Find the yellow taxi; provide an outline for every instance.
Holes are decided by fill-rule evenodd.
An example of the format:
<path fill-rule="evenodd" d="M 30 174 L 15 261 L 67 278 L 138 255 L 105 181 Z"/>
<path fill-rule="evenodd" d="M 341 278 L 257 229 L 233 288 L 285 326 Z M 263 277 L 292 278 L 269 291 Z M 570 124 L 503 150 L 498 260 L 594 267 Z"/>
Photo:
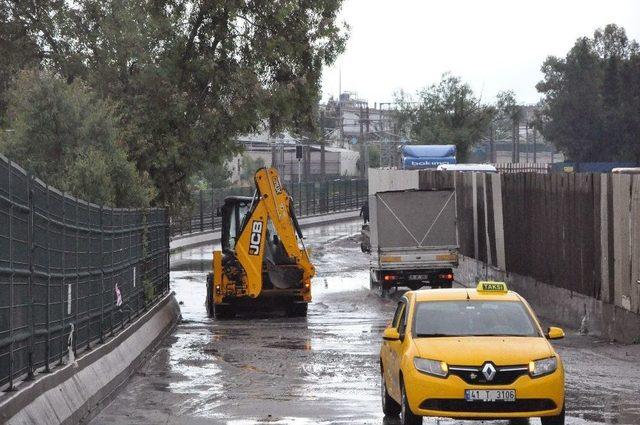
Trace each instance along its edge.
<path fill-rule="evenodd" d="M 429 416 L 474 419 L 495 419 L 541 417 L 542 425 L 563 425 L 565 414 L 564 373 L 562 361 L 548 340 L 563 338 L 565 333 L 560 328 L 550 327 L 545 334 L 529 304 L 518 294 L 509 290 L 504 282 L 480 282 L 476 289 L 441 289 L 409 291 L 399 301 L 392 323 L 385 329 L 380 355 L 382 408 L 385 415 L 401 415 L 402 425 L 422 424 L 422 416 Z"/>

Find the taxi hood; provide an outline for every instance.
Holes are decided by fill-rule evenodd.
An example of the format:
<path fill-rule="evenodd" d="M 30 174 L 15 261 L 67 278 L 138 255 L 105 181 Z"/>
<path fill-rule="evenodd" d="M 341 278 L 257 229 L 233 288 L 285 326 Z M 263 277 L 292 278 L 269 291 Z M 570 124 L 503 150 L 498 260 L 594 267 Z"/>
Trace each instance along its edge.
<path fill-rule="evenodd" d="M 435 337 L 415 338 L 413 341 L 420 357 L 435 360 L 444 361 L 450 365 L 457 365 L 480 366 L 486 361 L 491 361 L 497 365 L 522 365 L 527 364 L 531 361 L 552 356 L 554 352 L 545 338 L 541 337 L 496 337 L 492 336 L 478 337 Z"/>

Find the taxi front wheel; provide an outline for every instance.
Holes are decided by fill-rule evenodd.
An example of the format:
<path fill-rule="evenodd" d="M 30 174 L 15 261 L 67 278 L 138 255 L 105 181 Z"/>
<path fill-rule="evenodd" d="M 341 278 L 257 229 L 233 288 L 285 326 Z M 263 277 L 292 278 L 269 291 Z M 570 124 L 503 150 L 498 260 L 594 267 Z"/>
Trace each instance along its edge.
<path fill-rule="evenodd" d="M 401 407 L 401 425 L 422 425 L 422 417 L 414 414 L 411 410 L 407 398 L 404 383 L 402 383 L 401 388 L 401 402 L 402 400 Z"/>
<path fill-rule="evenodd" d="M 565 407 L 564 404 L 562 410 L 558 416 L 541 417 L 541 424 L 544 425 L 564 425 L 565 423 Z"/>

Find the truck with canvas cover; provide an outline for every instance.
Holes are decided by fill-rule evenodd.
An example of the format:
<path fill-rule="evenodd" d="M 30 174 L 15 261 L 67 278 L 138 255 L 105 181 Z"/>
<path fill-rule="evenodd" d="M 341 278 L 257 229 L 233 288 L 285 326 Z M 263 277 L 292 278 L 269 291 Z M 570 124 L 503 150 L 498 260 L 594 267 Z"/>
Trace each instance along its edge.
<path fill-rule="evenodd" d="M 392 287 L 404 286 L 415 289 L 425 286 L 444 288 L 452 287 L 453 280 L 453 270 L 458 264 L 458 238 L 456 220 L 455 190 L 427 190 L 405 189 L 376 192 L 369 195 L 371 260 L 370 275 L 372 286 L 380 286 L 384 292 Z"/>

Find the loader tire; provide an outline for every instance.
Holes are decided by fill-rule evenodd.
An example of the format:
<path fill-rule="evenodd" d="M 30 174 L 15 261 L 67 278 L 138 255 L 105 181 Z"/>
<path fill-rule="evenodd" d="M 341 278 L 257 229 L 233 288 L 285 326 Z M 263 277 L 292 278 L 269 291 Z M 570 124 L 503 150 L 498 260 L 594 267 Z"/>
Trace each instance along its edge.
<path fill-rule="evenodd" d="M 215 305 L 214 303 L 214 317 L 219 320 L 230 319 L 235 317 L 235 312 L 232 305 Z"/>
<path fill-rule="evenodd" d="M 214 311 L 213 287 L 212 277 L 213 277 L 210 272 L 207 276 L 206 294 L 206 298 L 205 303 L 208 317 L 214 317 L 215 312 Z"/>
<path fill-rule="evenodd" d="M 287 305 L 286 313 L 287 317 L 306 317 L 308 312 L 308 303 L 298 303 L 292 302 Z"/>

